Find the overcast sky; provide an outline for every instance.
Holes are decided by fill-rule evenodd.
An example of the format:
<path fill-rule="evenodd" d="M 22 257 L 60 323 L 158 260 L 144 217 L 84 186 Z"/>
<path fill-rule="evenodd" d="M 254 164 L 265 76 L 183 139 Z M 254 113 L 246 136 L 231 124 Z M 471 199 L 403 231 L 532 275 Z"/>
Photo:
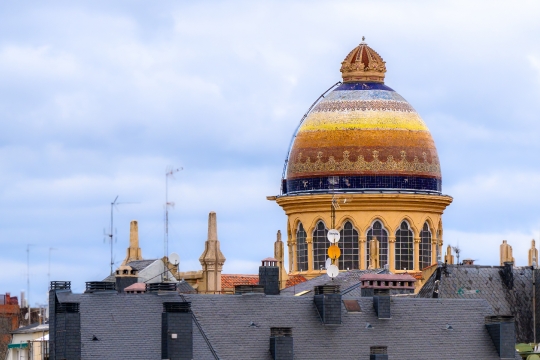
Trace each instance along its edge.
<path fill-rule="evenodd" d="M 51 253 L 51 280 L 71 280 L 75 291 L 84 291 L 84 281 L 100 280 L 109 273 L 110 251 L 102 232 L 109 227 L 111 202 L 119 194 L 119 202 L 136 202 L 119 206 L 114 214 L 118 241 L 114 245 L 114 262 L 122 262 L 128 242 L 129 220 L 138 219 L 143 257 L 152 259 L 163 255 L 163 206 L 165 199 L 165 171 L 168 166 L 185 168 L 170 181 L 169 198 L 177 204 L 170 214 L 170 250 L 181 254 L 181 270 L 198 270 L 205 239 L 208 211 L 216 211 L 222 250 L 227 259 L 224 273 L 256 273 L 260 259 L 272 255 L 276 231 L 285 230 L 286 218 L 280 207 L 264 198 L 279 192 L 282 167 L 290 138 L 303 113 L 320 94 L 340 79 L 340 63 L 362 38 L 387 61 L 386 83 L 410 102 L 430 128 L 438 149 L 443 173 L 443 192 L 455 198 L 444 216 L 445 244 L 460 245 L 464 255 L 487 265 L 498 265 L 500 243 L 505 238 L 513 247 L 517 265 L 526 265 L 530 239 L 540 237 L 540 141 L 540 21 L 540 3 L 533 1 L 502 2 L 434 1 L 215 1 L 118 1 L 0 2 L 0 267 L 0 293 L 26 290 L 27 243 L 30 247 L 31 304 L 46 302 L 48 257 Z"/>

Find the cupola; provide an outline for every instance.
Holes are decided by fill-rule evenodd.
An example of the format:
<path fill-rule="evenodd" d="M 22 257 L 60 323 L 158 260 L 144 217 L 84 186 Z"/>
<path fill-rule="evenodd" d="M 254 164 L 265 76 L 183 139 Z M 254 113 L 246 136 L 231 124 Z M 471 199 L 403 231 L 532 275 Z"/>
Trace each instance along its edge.
<path fill-rule="evenodd" d="M 386 71 L 385 63 L 380 55 L 364 42 L 365 38 L 363 37 L 361 43 L 350 52 L 342 63 L 340 71 L 341 71 L 344 82 L 351 82 L 364 81 L 384 83 L 384 79 Z"/>

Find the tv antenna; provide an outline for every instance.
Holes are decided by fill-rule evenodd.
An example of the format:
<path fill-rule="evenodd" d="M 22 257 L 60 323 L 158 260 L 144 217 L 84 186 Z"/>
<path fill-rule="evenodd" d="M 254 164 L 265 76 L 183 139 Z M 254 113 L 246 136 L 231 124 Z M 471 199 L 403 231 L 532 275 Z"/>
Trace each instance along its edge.
<path fill-rule="evenodd" d="M 115 208 L 118 212 L 118 205 L 131 204 L 138 204 L 138 202 L 117 202 L 119 196 L 118 194 L 112 203 L 111 201 L 110 227 L 110 230 L 108 234 L 107 232 L 104 236 L 109 237 L 110 247 L 110 275 L 114 274 L 113 273 L 114 260 L 113 253 L 113 243 L 117 240 L 115 239 L 116 233 L 116 229 L 113 227 L 114 223 L 114 210 Z M 114 233 L 113 231 L 114 228 Z"/>
<path fill-rule="evenodd" d="M 28 325 L 32 324 L 31 323 L 30 308 L 31 310 L 30 299 L 30 247 L 36 245 L 32 244 L 27 244 L 27 251 L 26 249 L 27 255 L 27 301 L 28 313 L 27 311 L 28 319 Z"/>
<path fill-rule="evenodd" d="M 166 179 L 165 200 L 165 214 L 164 245 L 164 256 L 168 258 L 168 242 L 169 232 L 168 230 L 169 226 L 168 221 L 169 223 L 168 215 L 169 207 L 174 207 L 176 203 L 168 201 L 168 183 L 169 177 L 175 178 L 172 176 L 178 172 L 183 170 L 183 167 L 176 168 L 168 167 L 165 175 Z M 168 280 L 168 271 L 167 274 L 163 280 Z M 165 261 L 164 264 L 165 267 Z"/>
<path fill-rule="evenodd" d="M 457 260 L 457 264 L 459 265 L 460 263 L 459 258 L 460 260 L 460 256 L 461 248 L 460 250 L 459 245 L 456 245 L 458 246 L 452 247 L 452 248 L 456 254 Z"/>

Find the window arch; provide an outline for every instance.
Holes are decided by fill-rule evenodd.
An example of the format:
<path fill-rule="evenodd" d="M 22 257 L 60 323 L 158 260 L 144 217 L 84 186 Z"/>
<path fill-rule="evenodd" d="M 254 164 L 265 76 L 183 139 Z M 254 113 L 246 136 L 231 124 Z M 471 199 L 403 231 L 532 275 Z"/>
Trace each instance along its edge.
<path fill-rule="evenodd" d="M 319 221 L 316 226 L 313 232 L 313 270 L 318 270 L 325 267 L 327 254 L 326 255 L 327 245 L 327 235 L 328 231 L 323 221 Z"/>
<path fill-rule="evenodd" d="M 388 233 L 384 226 L 380 220 L 375 220 L 370 227 L 367 232 L 366 251 L 367 258 L 366 259 L 366 267 L 369 268 L 369 252 L 370 250 L 369 243 L 375 236 L 379 242 L 379 265 L 382 269 L 388 262 Z"/>
<path fill-rule="evenodd" d="M 395 270 L 414 270 L 414 238 L 413 233 L 407 221 L 403 221 L 400 226 L 400 228 L 396 231 L 395 260 Z"/>
<path fill-rule="evenodd" d="M 428 223 L 426 221 L 420 234 L 420 254 L 419 252 L 420 270 L 431 265 L 432 261 L 432 234 Z"/>
<path fill-rule="evenodd" d="M 350 269 L 358 269 L 359 252 L 358 245 L 358 233 L 350 221 L 346 221 L 344 225 L 340 232 L 340 241 L 337 243 L 341 251 L 341 255 L 339 259 L 339 269 L 343 270 Z"/>
<path fill-rule="evenodd" d="M 307 238 L 307 234 L 303 227 L 302 223 L 299 223 L 296 234 L 296 257 L 297 271 L 304 271 L 308 270 L 308 252 L 306 238 Z"/>

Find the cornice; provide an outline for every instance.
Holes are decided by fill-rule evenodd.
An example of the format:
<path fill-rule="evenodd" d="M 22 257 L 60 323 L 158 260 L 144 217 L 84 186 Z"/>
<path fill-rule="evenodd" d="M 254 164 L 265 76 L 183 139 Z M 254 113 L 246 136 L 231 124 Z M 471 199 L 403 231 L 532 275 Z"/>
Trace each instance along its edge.
<path fill-rule="evenodd" d="M 442 213 L 447 206 L 454 200 L 451 196 L 441 195 L 405 194 L 400 193 L 396 194 L 359 194 L 341 193 L 336 195 L 339 199 L 343 199 L 342 204 L 340 201 L 338 212 L 365 211 L 417 211 Z M 286 196 L 276 197 L 275 202 L 284 209 L 287 215 L 298 213 L 329 211 L 333 194 L 310 194 L 306 195 Z"/>

